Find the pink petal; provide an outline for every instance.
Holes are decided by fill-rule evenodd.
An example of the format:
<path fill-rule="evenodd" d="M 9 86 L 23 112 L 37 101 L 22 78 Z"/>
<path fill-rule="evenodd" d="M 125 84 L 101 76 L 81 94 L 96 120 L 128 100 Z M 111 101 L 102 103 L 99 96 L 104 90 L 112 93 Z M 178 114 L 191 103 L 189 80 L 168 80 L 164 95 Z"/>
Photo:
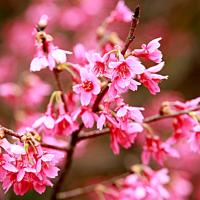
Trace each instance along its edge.
<path fill-rule="evenodd" d="M 24 169 L 22 169 L 18 172 L 17 177 L 17 181 L 20 182 L 24 177 L 25 173 Z"/>
<path fill-rule="evenodd" d="M 91 93 L 82 91 L 81 96 L 81 103 L 84 107 L 85 106 L 89 105 L 90 101 L 91 101 L 92 95 Z"/>
<path fill-rule="evenodd" d="M 14 173 L 18 172 L 18 170 L 15 166 L 10 163 L 5 163 L 2 167 L 6 170 L 10 172 L 14 172 Z"/>

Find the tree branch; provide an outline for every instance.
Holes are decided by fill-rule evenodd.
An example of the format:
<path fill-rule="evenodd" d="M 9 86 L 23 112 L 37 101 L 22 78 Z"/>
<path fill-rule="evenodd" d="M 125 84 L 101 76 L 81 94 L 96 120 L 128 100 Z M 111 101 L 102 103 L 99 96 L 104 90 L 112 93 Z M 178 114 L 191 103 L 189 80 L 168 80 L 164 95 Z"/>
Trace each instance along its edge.
<path fill-rule="evenodd" d="M 99 182 L 100 183 L 90 185 L 83 187 L 78 188 L 64 192 L 59 193 L 58 195 L 58 199 L 66 199 L 70 198 L 84 194 L 94 191 L 96 188 L 98 191 L 98 187 L 102 185 L 105 185 L 113 183 L 120 179 L 125 177 L 131 173 L 129 172 L 127 172 L 120 175 L 116 176 L 115 176 L 109 179 Z"/>
<path fill-rule="evenodd" d="M 162 115 L 160 114 L 153 115 L 148 117 L 144 119 L 144 123 L 150 123 L 161 120 L 169 118 L 172 118 L 181 115 L 190 113 L 195 111 L 200 110 L 200 105 L 197 106 L 197 107 L 185 110 L 178 111 L 171 114 Z M 77 139 L 77 142 L 82 141 L 86 139 L 94 138 L 99 136 L 108 134 L 110 132 L 109 128 L 105 128 L 101 130 L 84 131 L 82 132 L 79 131 L 80 133 Z M 7 135 L 18 138 L 20 141 L 21 139 L 21 135 L 18 133 L 1 125 L 0 126 L 0 131 L 3 131 L 4 134 Z M 44 143 L 41 143 L 41 146 L 52 149 L 63 151 L 67 151 L 69 150 L 69 146 L 65 147 L 59 147 L 52 145 Z"/>
<path fill-rule="evenodd" d="M 123 56 L 124 54 L 125 56 L 125 54 L 130 45 L 134 39 L 135 38 L 134 33 L 136 29 L 136 27 L 139 21 L 140 9 L 139 5 L 138 8 L 137 6 L 132 17 L 131 25 L 129 31 L 128 38 L 127 36 L 126 42 L 124 46 L 124 47 L 121 52 Z"/>
<path fill-rule="evenodd" d="M 61 173 L 60 177 L 58 181 L 54 187 L 54 190 L 51 198 L 52 200 L 56 200 L 58 192 L 60 192 L 63 182 L 65 179 L 65 178 L 69 172 L 70 167 L 71 167 L 74 150 L 78 141 L 79 141 L 78 137 L 80 132 L 84 126 L 84 125 L 82 122 L 78 130 L 73 133 L 72 134 L 70 143 L 69 148 L 67 151 L 67 156 L 64 167 Z M 109 87 L 108 88 L 108 84 L 107 86 L 103 88 L 101 92 L 97 97 L 92 107 L 92 111 L 95 112 L 97 112 L 99 109 L 99 104 L 103 98 L 104 96 L 107 92 Z"/>
<path fill-rule="evenodd" d="M 172 114 L 162 114 L 164 115 L 159 114 L 148 117 L 144 119 L 144 123 L 149 123 L 160 120 L 168 118 L 172 118 L 180 115 L 187 114 L 194 111 L 200 110 L 200 105 L 199 105 L 194 108 L 189 109 L 185 110 L 183 110 L 171 113 Z"/>

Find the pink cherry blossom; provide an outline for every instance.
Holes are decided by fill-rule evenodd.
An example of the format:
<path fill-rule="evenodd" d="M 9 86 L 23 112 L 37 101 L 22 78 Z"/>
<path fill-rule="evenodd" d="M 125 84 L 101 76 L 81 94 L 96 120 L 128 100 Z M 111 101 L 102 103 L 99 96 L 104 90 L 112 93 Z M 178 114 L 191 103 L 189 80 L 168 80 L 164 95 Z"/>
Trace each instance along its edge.
<path fill-rule="evenodd" d="M 54 133 L 58 135 L 65 135 L 67 136 L 71 134 L 76 130 L 78 129 L 78 125 L 77 123 L 73 121 L 72 117 L 67 113 L 65 112 L 64 105 L 65 104 L 61 103 L 59 105 L 59 110 L 58 117 L 55 122 L 55 131 Z"/>
<path fill-rule="evenodd" d="M 156 63 L 160 63 L 162 60 L 162 54 L 160 50 L 157 49 L 160 47 L 160 43 L 158 42 L 163 38 L 157 38 L 151 41 L 146 45 L 147 44 L 143 44 L 142 47 L 141 45 L 142 49 L 136 49 L 133 51 L 133 55 L 137 56 L 138 57 L 143 57 L 152 61 Z"/>
<path fill-rule="evenodd" d="M 81 79 L 82 83 L 74 86 L 73 89 L 75 93 L 80 94 L 80 100 L 82 105 L 85 106 L 89 105 L 93 96 L 95 96 L 99 94 L 101 89 L 100 86 L 99 82 L 95 75 L 94 74 L 90 72 L 85 69 L 81 69 L 80 72 Z"/>
<path fill-rule="evenodd" d="M 141 173 L 135 172 L 137 173 L 131 174 L 120 180 L 118 184 L 116 184 L 120 187 L 114 186 L 116 185 L 112 186 L 106 188 L 103 194 L 106 200 L 117 200 L 115 199 L 124 200 L 164 200 L 169 198 L 170 196 L 167 186 L 170 180 L 170 178 L 168 174 L 168 170 L 166 169 L 165 168 L 157 171 L 153 171 L 153 170 L 146 166 L 139 166 L 140 169 L 141 167 Z"/>
<path fill-rule="evenodd" d="M 71 52 L 60 49 L 49 42 L 45 43 L 47 44 L 43 44 L 39 46 L 38 45 L 37 51 L 37 55 L 32 61 L 30 66 L 30 70 L 34 72 L 36 71 L 40 71 L 40 70 L 48 67 L 51 71 L 52 70 L 56 67 L 56 65 L 65 63 L 67 60 L 66 54 L 71 54 Z M 47 46 L 45 47 L 47 52 L 43 52 L 45 51 L 41 48 L 45 48 L 42 46 L 45 45 Z"/>
<path fill-rule="evenodd" d="M 125 92 L 129 89 L 133 90 L 133 91 L 137 90 L 137 86 L 141 83 L 139 83 L 133 79 L 137 77 L 135 76 L 143 73 L 145 69 L 143 65 L 141 63 L 136 57 L 132 56 L 127 57 L 126 60 L 120 53 L 119 57 L 119 61 L 109 63 L 109 68 L 113 69 L 112 75 L 111 78 L 112 81 L 109 92 L 111 96 L 115 96 L 114 97 L 119 93 L 119 94 Z"/>
<path fill-rule="evenodd" d="M 87 56 L 91 70 L 98 76 L 102 76 L 103 74 L 105 77 L 108 72 L 107 62 L 109 58 L 109 54 L 104 54 L 104 55 L 102 58 L 99 53 L 93 53 L 90 55 L 89 53 Z"/>
<path fill-rule="evenodd" d="M 164 66 L 164 62 L 162 62 L 157 65 L 149 68 L 144 71 L 145 72 L 140 75 L 139 74 L 139 79 L 142 84 L 146 87 L 147 87 L 150 92 L 150 93 L 155 95 L 156 93 L 160 92 L 160 88 L 159 88 L 158 84 L 161 80 L 169 78 L 167 77 L 169 76 L 164 76 L 157 74 L 156 73 L 160 71 L 163 67 Z"/>
<path fill-rule="evenodd" d="M 137 107 L 133 107 L 126 104 L 122 104 L 121 106 L 117 108 L 117 114 L 116 112 L 117 117 L 122 118 L 122 120 L 125 120 L 130 119 L 135 121 L 139 123 L 142 123 L 144 118 L 141 112 L 142 110 L 143 112 L 144 108 Z"/>
<path fill-rule="evenodd" d="M 126 126 L 121 127 L 121 128 L 117 126 L 112 126 L 110 127 L 111 141 L 111 147 L 113 151 L 115 154 L 119 154 L 120 152 L 120 145 L 126 149 L 130 148 L 134 142 L 136 137 L 137 137 L 137 133 L 142 132 L 143 130 L 142 126 L 140 124 L 133 122 L 131 123 L 126 124 Z"/>
<path fill-rule="evenodd" d="M 58 174 L 58 169 L 55 165 L 57 162 L 54 157 L 55 156 L 44 151 L 40 146 L 35 146 L 33 150 L 32 147 L 29 147 L 27 153 L 21 145 L 15 145 L 11 144 L 4 139 L 1 142 L 1 146 L 5 152 L 1 157 L 1 162 L 0 166 L 1 170 L 1 180 L 3 189 L 7 192 L 12 186 L 14 191 L 18 195 L 23 195 L 27 192 L 32 189 L 36 190 L 40 194 L 44 192 L 47 186 L 53 186 L 49 178 L 55 178 Z"/>
<path fill-rule="evenodd" d="M 124 22 L 130 22 L 132 18 L 133 13 L 131 11 L 125 4 L 126 3 L 122 0 L 120 0 L 117 5 L 114 11 L 112 11 L 110 16 L 109 16 L 107 20 L 109 24 L 110 23 L 115 22 L 115 21 Z"/>
<path fill-rule="evenodd" d="M 88 110 L 90 109 L 86 110 L 82 113 L 81 118 L 86 128 L 92 128 L 94 125 L 95 120 L 96 122 L 97 116 L 97 115 L 90 110 Z"/>
<path fill-rule="evenodd" d="M 52 130 L 55 126 L 55 120 L 53 116 L 53 105 L 50 103 L 47 108 L 47 110 L 44 116 L 41 117 L 34 122 L 32 126 L 34 128 L 41 128 L 43 129 L 44 127 L 45 131 L 47 129 Z"/>
<path fill-rule="evenodd" d="M 148 164 L 150 160 L 151 155 L 152 157 L 152 158 L 156 160 L 159 164 L 163 165 L 163 162 L 168 156 L 176 158 L 179 158 L 179 154 L 177 150 L 171 146 L 174 144 L 169 140 L 165 142 L 162 142 L 158 136 L 153 136 L 155 137 L 148 136 L 150 137 L 146 137 L 146 142 L 144 146 L 143 147 L 142 160 L 144 164 Z"/>

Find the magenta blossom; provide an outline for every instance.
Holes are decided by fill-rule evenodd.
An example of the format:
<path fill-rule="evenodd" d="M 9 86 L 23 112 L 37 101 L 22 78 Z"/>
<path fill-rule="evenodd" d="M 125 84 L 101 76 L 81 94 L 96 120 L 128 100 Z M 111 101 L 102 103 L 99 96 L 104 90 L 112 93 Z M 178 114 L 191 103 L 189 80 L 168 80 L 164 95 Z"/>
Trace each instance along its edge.
<path fill-rule="evenodd" d="M 110 127 L 111 139 L 111 147 L 113 151 L 115 154 L 119 154 L 120 152 L 120 145 L 126 149 L 130 148 L 134 142 L 136 137 L 137 137 L 137 133 L 142 132 L 143 130 L 142 126 L 140 124 L 133 122 L 127 124 L 123 127 L 113 126 Z"/>
<path fill-rule="evenodd" d="M 91 70 L 98 76 L 100 76 L 104 75 L 104 76 L 108 75 L 108 71 L 107 62 L 109 58 L 109 54 L 104 54 L 104 55 L 102 58 L 99 53 L 92 53 L 87 55 L 87 59 L 88 59 Z"/>
<path fill-rule="evenodd" d="M 136 49 L 133 51 L 133 55 L 139 57 L 143 57 L 152 61 L 156 63 L 160 63 L 162 60 L 162 54 L 160 50 L 157 49 L 160 47 L 160 43 L 158 42 L 163 38 L 157 38 L 151 41 L 146 45 L 147 44 L 142 44 L 142 49 Z"/>
<path fill-rule="evenodd" d="M 130 22 L 132 18 L 133 12 L 131 12 L 131 10 L 126 6 L 124 1 L 122 0 L 120 0 L 117 5 L 114 11 L 112 11 L 110 16 L 107 19 L 108 23 L 111 23 L 116 21 L 121 22 Z"/>
<path fill-rule="evenodd" d="M 56 160 L 53 154 L 50 154 L 42 150 L 41 146 L 36 146 L 33 148 L 29 147 L 27 153 L 22 146 L 18 145 L 11 145 L 11 143 L 9 148 L 7 142 L 7 145 L 3 147 L 7 153 L 3 155 L 4 158 L 3 165 L 1 166 L 4 173 L 4 178 L 1 180 L 3 189 L 7 192 L 12 186 L 14 191 L 18 195 L 23 195 L 27 192 L 32 189 L 36 190 L 40 194 L 46 191 L 46 186 L 53 186 L 49 178 L 55 178 L 58 174 L 59 169 L 55 165 L 57 161 Z"/>
<path fill-rule="evenodd" d="M 90 72 L 85 69 L 81 69 L 80 72 L 81 79 L 82 83 L 74 86 L 73 85 L 73 89 L 75 93 L 80 94 L 80 100 L 82 105 L 85 106 L 89 105 L 89 104 L 91 101 L 92 97 L 99 94 L 101 89 L 100 85 L 98 80 L 94 74 Z"/>
<path fill-rule="evenodd" d="M 113 70 L 111 76 L 111 81 L 112 81 L 109 92 L 111 97 L 116 96 L 119 92 L 119 94 L 125 92 L 129 89 L 130 89 L 133 91 L 137 90 L 137 86 L 141 83 L 139 83 L 133 79 L 137 77 L 135 76 L 141 74 L 144 72 L 145 68 L 137 58 L 133 56 L 129 56 L 129 57 L 125 59 L 123 55 L 120 54 L 119 57 L 119 61 L 109 63 L 109 68 L 111 68 Z"/>
<path fill-rule="evenodd" d="M 170 180 L 170 178 L 168 174 L 168 170 L 164 168 L 158 171 L 154 171 L 148 167 L 146 166 L 137 166 L 137 165 L 132 167 L 135 168 L 139 170 L 132 174 L 131 174 L 124 178 L 120 180 L 118 184 L 106 188 L 103 193 L 106 200 L 159 200 L 165 200 L 169 198 L 170 196 L 167 186 Z"/>
<path fill-rule="evenodd" d="M 61 103 L 59 105 L 59 111 L 58 116 L 55 122 L 55 134 L 59 135 L 63 135 L 68 136 L 74 132 L 74 131 L 78 129 L 78 125 L 77 122 L 73 121 L 72 117 L 67 113 L 65 112 L 64 105 L 65 104 Z"/>
<path fill-rule="evenodd" d="M 149 68 L 145 70 L 142 74 L 138 76 L 141 83 L 146 87 L 147 87 L 150 92 L 150 93 L 155 95 L 156 93 L 160 92 L 160 88 L 159 88 L 158 84 L 161 80 L 169 78 L 167 77 L 169 76 L 164 76 L 157 74 L 156 73 L 160 71 L 163 67 L 164 66 L 164 62 L 162 62 L 157 65 Z"/>
<path fill-rule="evenodd" d="M 158 136 L 153 136 L 155 137 L 150 136 L 146 137 L 146 142 L 144 146 L 143 147 L 142 160 L 144 164 L 148 164 L 150 160 L 151 155 L 159 164 L 163 165 L 163 161 L 168 157 L 171 156 L 169 157 L 179 158 L 179 154 L 177 150 L 172 147 L 173 143 L 173 142 L 169 140 L 165 142 L 162 142 Z"/>

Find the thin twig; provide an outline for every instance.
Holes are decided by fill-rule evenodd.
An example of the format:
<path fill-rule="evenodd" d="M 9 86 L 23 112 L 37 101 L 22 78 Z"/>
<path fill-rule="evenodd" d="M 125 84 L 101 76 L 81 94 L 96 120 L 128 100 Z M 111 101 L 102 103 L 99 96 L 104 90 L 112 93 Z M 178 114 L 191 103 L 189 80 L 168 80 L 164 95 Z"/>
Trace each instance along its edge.
<path fill-rule="evenodd" d="M 178 111 L 170 114 L 163 115 L 159 114 L 148 117 L 144 119 L 144 123 L 149 123 L 160 120 L 168 118 L 172 118 L 180 115 L 187 114 L 194 111 L 200 110 L 200 105 L 199 105 L 194 108 L 189 109 L 185 110 Z"/>
<path fill-rule="evenodd" d="M 100 130 L 96 130 L 85 132 L 81 132 L 78 138 L 78 141 L 81 141 L 87 139 L 94 138 L 98 136 L 103 135 L 110 133 L 110 129 L 108 128 L 107 128 Z"/>
<path fill-rule="evenodd" d="M 123 56 L 124 54 L 125 56 L 125 54 L 130 45 L 134 39 L 135 38 L 134 33 L 136 29 L 136 27 L 139 21 L 140 9 L 139 5 L 138 8 L 137 6 L 132 17 L 131 25 L 129 31 L 128 38 L 127 36 L 126 42 L 124 46 L 124 47 L 121 52 Z"/>
<path fill-rule="evenodd" d="M 125 177 L 131 173 L 129 172 L 127 172 L 122 174 L 111 178 L 100 182 L 99 183 L 90 185 L 83 187 L 78 188 L 64 192 L 62 192 L 58 194 L 58 199 L 66 199 L 70 198 L 84 194 L 94 191 L 96 189 L 98 189 L 98 186 L 103 185 L 111 184 L 116 182 L 118 180 Z"/>
<path fill-rule="evenodd" d="M 172 118 L 181 115 L 190 113 L 195 111 L 200 110 L 200 105 L 197 106 L 197 107 L 185 110 L 178 111 L 171 114 L 162 115 L 158 114 L 147 117 L 144 119 L 144 123 L 150 123 L 161 120 L 169 118 Z M 105 128 L 101 130 L 84 131 L 79 134 L 77 141 L 81 141 L 86 139 L 93 138 L 103 135 L 107 134 L 110 132 L 109 128 Z M 21 135 L 18 133 L 1 125 L 0 126 L 0 130 L 4 132 L 5 135 L 7 135 L 15 137 L 19 139 L 21 139 Z M 70 148 L 68 147 L 59 147 L 52 145 L 44 143 L 41 143 L 41 146 L 48 148 L 49 148 L 62 151 L 66 151 Z"/>

